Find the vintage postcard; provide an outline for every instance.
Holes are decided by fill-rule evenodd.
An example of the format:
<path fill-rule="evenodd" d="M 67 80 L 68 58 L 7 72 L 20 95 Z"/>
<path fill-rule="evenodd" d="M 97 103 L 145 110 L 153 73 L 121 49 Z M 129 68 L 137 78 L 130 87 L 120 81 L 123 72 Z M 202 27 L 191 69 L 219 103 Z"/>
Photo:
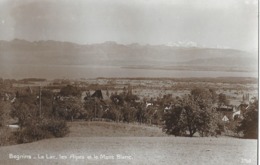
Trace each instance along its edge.
<path fill-rule="evenodd" d="M 0 0 L 0 164 L 10 165 L 59 164 L 146 164 L 166 165 L 197 164 L 218 165 L 257 164 L 258 115 L 258 4 L 258 0 L 90 0 Z"/>

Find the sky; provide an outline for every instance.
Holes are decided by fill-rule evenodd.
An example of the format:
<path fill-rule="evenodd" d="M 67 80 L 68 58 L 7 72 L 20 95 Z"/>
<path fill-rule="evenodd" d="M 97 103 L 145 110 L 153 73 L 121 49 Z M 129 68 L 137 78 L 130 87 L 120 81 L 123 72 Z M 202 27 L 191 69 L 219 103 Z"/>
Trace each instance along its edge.
<path fill-rule="evenodd" d="M 220 47 L 251 51 L 257 49 L 258 45 L 257 41 L 258 29 L 258 18 L 257 0 L 0 0 L 0 40 L 11 40 L 16 38 L 23 39 L 30 41 L 47 40 L 67 41 L 82 44 L 102 43 L 108 41 L 114 41 L 118 43 L 125 44 L 135 43 L 156 45 L 165 44 L 186 43 L 193 43 L 193 45 L 207 47 Z"/>

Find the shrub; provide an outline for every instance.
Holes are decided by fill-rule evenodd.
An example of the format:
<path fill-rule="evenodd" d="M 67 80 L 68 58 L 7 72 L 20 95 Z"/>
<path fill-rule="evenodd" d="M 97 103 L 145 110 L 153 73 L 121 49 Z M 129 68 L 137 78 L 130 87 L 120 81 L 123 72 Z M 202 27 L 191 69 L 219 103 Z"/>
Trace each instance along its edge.
<path fill-rule="evenodd" d="M 50 119 L 48 120 L 46 120 L 42 126 L 42 129 L 50 133 L 55 137 L 62 137 L 64 136 L 69 132 L 68 127 L 65 121 L 64 120 Z"/>
<path fill-rule="evenodd" d="M 13 132 L 10 128 L 6 127 L 1 127 L 0 130 L 0 146 L 10 145 L 15 144 L 15 135 L 14 137 Z"/>
<path fill-rule="evenodd" d="M 57 137 L 62 137 L 66 135 L 69 132 L 68 127 L 65 121 L 64 120 L 56 119 L 39 119 L 31 122 L 31 124 L 27 125 L 23 128 L 22 128 L 15 133 L 17 137 L 17 142 L 20 143 L 26 143 L 35 141 L 48 138 Z"/>
<path fill-rule="evenodd" d="M 249 107 L 243 115 L 243 119 L 239 124 L 236 131 L 241 132 L 244 134 L 244 138 L 253 139 L 257 139 L 258 137 L 258 100 L 256 100 L 252 103 L 250 103 Z"/>
<path fill-rule="evenodd" d="M 81 92 L 78 88 L 71 85 L 67 85 L 67 86 L 61 88 L 60 93 L 62 96 L 81 96 Z"/>
<path fill-rule="evenodd" d="M 122 115 L 121 114 L 119 110 L 118 111 L 115 107 L 111 107 L 106 111 L 105 112 L 103 116 L 103 118 L 109 119 L 115 121 L 119 121 L 120 120 Z"/>

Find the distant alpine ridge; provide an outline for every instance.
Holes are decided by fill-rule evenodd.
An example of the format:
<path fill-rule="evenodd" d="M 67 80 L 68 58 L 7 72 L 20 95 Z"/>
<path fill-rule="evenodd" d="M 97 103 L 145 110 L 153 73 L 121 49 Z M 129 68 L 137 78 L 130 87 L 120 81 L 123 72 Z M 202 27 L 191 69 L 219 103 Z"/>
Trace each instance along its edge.
<path fill-rule="evenodd" d="M 224 67 L 236 67 L 256 69 L 257 71 L 257 54 L 253 54 L 248 52 L 238 50 L 218 48 L 210 48 L 200 47 L 195 43 L 192 42 L 188 43 L 180 43 L 174 44 L 170 43 L 166 45 L 141 45 L 136 43 L 125 45 L 110 41 L 102 43 L 82 45 L 69 42 L 65 42 L 49 40 L 45 41 L 36 41 L 32 42 L 19 39 L 15 39 L 11 41 L 0 41 L 0 63 L 11 64 L 28 64 L 61 65 L 93 65 L 104 66 L 137 67 L 150 66 L 163 68 L 163 67 L 186 66 L 201 66 Z"/>

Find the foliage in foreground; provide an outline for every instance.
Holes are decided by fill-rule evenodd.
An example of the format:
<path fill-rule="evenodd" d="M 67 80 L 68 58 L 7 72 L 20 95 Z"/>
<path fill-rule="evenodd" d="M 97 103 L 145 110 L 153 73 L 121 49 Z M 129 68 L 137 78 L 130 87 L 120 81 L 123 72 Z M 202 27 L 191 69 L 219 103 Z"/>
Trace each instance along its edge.
<path fill-rule="evenodd" d="M 57 137 L 62 137 L 66 135 L 69 131 L 68 127 L 65 121 L 64 120 L 52 119 L 36 119 L 32 121 L 31 124 L 27 125 L 23 128 L 20 129 L 15 133 L 17 137 L 17 142 L 20 143 L 24 143 L 31 142 L 43 139 Z"/>
<path fill-rule="evenodd" d="M 14 135 L 13 134 L 12 130 L 10 128 L 6 127 L 0 127 L 0 146 L 3 146 L 16 144 L 16 140 Z"/>
<path fill-rule="evenodd" d="M 243 119 L 239 124 L 237 128 L 238 133 L 239 132 L 242 132 L 244 136 L 244 138 L 251 139 L 257 139 L 258 137 L 258 100 L 256 99 L 255 98 L 254 102 L 250 103 L 249 107 L 248 108 L 244 114 L 243 117 Z"/>
<path fill-rule="evenodd" d="M 56 117 L 52 112 L 51 99 L 53 97 L 47 97 L 46 93 L 43 92 L 42 99 L 42 113 L 40 112 L 37 97 L 33 96 L 35 95 L 28 94 L 17 98 L 17 101 L 13 104 L 12 109 L 10 114 L 13 118 L 18 119 L 18 123 L 20 127 L 15 134 L 18 143 L 24 143 L 31 142 L 43 139 L 55 137 L 62 137 L 67 134 L 69 130 L 65 120 Z"/>
<path fill-rule="evenodd" d="M 216 134 L 218 127 L 220 119 L 218 113 L 211 108 L 214 101 L 213 95 L 210 90 L 202 89 L 195 89 L 191 91 L 191 94 L 178 99 L 174 104 L 170 112 L 164 115 L 165 124 L 164 129 L 167 134 L 171 134 L 177 136 L 186 136 L 187 132 L 191 138 L 197 131 L 200 136 L 212 136 Z"/>

